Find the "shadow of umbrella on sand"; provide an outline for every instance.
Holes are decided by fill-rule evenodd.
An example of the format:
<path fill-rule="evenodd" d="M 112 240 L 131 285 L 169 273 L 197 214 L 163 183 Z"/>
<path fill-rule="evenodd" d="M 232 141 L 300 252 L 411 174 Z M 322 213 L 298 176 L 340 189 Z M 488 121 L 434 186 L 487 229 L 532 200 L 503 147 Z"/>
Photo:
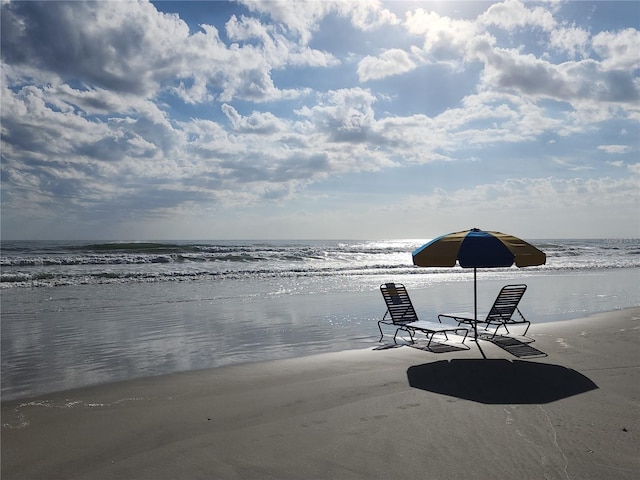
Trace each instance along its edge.
<path fill-rule="evenodd" d="M 513 361 L 502 359 L 456 359 L 449 361 L 440 361 L 410 367 L 407 372 L 409 384 L 414 388 L 486 404 L 544 404 L 597 389 L 597 385 L 587 377 L 572 369 L 558 365 L 517 360 Z"/>

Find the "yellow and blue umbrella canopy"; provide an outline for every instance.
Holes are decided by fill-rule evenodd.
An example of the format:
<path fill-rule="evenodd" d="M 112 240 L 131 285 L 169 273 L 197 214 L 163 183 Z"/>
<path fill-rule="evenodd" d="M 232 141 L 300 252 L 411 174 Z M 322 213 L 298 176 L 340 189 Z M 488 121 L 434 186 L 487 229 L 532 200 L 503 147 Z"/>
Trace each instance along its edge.
<path fill-rule="evenodd" d="M 414 264 L 423 267 L 454 267 L 457 261 L 462 268 L 489 268 L 508 267 L 514 264 L 519 267 L 523 267 L 541 265 L 546 263 L 546 254 L 527 242 L 511 235 L 493 231 L 485 231 L 476 228 L 469 230 L 451 233 L 436 238 L 415 250 L 412 254 Z"/>

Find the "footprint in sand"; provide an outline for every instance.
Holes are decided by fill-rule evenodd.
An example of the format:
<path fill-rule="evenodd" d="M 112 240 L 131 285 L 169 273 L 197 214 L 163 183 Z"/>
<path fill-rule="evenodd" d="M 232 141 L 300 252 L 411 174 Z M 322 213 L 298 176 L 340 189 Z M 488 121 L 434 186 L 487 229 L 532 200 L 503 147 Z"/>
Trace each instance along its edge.
<path fill-rule="evenodd" d="M 365 422 L 371 420 L 381 420 L 388 417 L 386 416 L 388 415 L 375 415 L 377 416 L 369 417 L 362 417 L 358 420 Z"/>

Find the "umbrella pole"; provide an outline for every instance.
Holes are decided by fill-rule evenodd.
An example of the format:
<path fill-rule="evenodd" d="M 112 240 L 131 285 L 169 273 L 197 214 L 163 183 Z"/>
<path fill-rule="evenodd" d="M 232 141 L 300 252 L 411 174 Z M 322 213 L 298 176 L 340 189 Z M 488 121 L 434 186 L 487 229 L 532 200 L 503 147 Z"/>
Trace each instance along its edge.
<path fill-rule="evenodd" d="M 478 321 L 477 320 L 477 287 L 476 270 L 477 270 L 474 266 L 474 320 Z"/>
<path fill-rule="evenodd" d="M 474 332 L 474 339 L 482 355 L 485 360 L 487 358 L 478 341 L 477 320 L 477 269 L 478 268 L 474 267 L 474 320 L 473 324 Z"/>

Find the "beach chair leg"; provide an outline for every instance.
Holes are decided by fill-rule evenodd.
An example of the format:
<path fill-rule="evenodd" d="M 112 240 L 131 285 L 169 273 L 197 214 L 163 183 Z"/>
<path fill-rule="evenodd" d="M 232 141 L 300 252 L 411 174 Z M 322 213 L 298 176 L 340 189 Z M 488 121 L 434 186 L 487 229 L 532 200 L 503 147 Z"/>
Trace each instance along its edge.
<path fill-rule="evenodd" d="M 496 330 L 494 334 L 494 338 L 497 333 L 497 332 L 500 327 L 501 326 L 503 326 L 507 333 L 508 334 L 510 334 L 510 332 L 506 324 L 502 324 L 502 325 L 499 325 L 496 329 Z"/>
<path fill-rule="evenodd" d="M 463 329 L 464 333 L 464 338 L 463 336 L 462 344 L 464 344 L 468 334 L 468 330 L 467 329 Z M 457 331 L 456 332 L 457 334 Z"/>
<path fill-rule="evenodd" d="M 396 331 L 394 335 L 394 343 L 397 344 L 397 340 L 396 338 L 398 334 L 399 331 L 402 330 L 406 331 L 409 334 L 410 338 L 412 344 L 415 343 L 413 335 L 411 329 L 400 327 L 396 330 Z"/>
<path fill-rule="evenodd" d="M 501 323 L 500 323 L 495 326 L 495 329 L 491 335 L 489 339 L 489 341 L 493 341 L 498 333 L 498 330 L 502 327 L 504 327 L 508 335 L 508 333 L 510 333 L 508 329 L 505 324 Z M 485 332 L 489 333 L 489 327 L 492 326 L 492 323 L 487 323 L 485 327 L 484 328 Z"/>

